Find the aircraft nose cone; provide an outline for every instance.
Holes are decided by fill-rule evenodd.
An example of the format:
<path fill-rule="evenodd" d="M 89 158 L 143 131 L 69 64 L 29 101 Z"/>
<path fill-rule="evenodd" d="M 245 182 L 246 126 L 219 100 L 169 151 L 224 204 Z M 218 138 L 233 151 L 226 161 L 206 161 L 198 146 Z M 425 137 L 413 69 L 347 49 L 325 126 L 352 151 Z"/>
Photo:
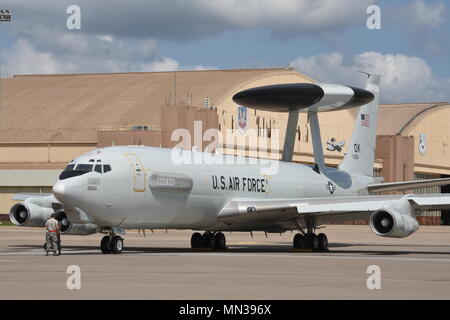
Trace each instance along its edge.
<path fill-rule="evenodd" d="M 53 192 L 56 197 L 59 196 L 63 196 L 65 193 L 65 187 L 63 183 L 61 182 L 57 182 L 53 187 Z"/>
<path fill-rule="evenodd" d="M 381 223 L 383 227 L 387 227 L 391 224 L 390 223 L 389 219 L 382 219 Z"/>

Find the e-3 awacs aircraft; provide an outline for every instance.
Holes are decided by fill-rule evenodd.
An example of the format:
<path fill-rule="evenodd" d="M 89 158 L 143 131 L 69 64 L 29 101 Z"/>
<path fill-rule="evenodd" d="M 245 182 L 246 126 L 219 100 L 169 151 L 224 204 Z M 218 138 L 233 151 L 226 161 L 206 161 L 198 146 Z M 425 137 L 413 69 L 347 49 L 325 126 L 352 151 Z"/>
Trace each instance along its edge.
<path fill-rule="evenodd" d="M 328 250 L 328 240 L 324 233 L 316 234 L 316 230 L 325 224 L 370 218 L 370 229 L 379 236 L 402 238 L 410 235 L 420 227 L 415 217 L 425 210 L 450 209 L 450 195 L 375 195 L 379 192 L 409 190 L 421 187 L 450 184 L 450 179 L 439 179 L 391 183 L 381 183 L 373 177 L 378 101 L 380 76 L 368 75 L 366 90 L 332 84 L 287 84 L 258 87 L 239 92 L 232 98 L 239 105 L 266 111 L 288 112 L 289 116 L 283 152 L 282 161 L 267 160 L 279 168 L 274 175 L 262 174 L 262 164 L 240 164 L 237 157 L 221 155 L 225 161 L 216 164 L 174 163 L 172 156 L 173 149 L 156 148 L 141 146 L 119 146 L 100 149 L 84 154 L 68 164 L 53 187 L 53 194 L 46 195 L 16 194 L 15 200 L 25 200 L 12 206 L 9 219 L 16 225 L 42 227 L 47 218 L 56 210 L 62 214 L 62 233 L 84 235 L 104 233 L 100 246 L 103 253 L 122 253 L 124 239 L 119 235 L 126 229 L 196 229 L 191 238 L 191 248 L 206 247 L 217 249 L 226 248 L 225 231 L 259 231 L 279 233 L 289 230 L 298 230 L 293 239 L 293 248 L 308 248 L 318 251 Z M 348 151 L 338 168 L 325 167 L 317 113 L 346 109 L 360 107 Z M 291 163 L 299 112 L 308 112 L 315 159 L 315 166 Z M 184 156 L 195 157 L 198 151 L 185 151 Z"/>

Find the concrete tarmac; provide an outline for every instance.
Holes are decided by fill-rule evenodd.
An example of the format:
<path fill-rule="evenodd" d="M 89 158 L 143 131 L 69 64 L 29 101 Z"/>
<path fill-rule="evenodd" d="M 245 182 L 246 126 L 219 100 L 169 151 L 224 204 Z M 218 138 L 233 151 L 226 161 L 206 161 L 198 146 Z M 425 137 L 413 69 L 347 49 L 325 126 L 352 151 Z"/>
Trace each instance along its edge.
<path fill-rule="evenodd" d="M 42 248 L 44 241 L 44 229 L 13 227 L 0 227 L 0 299 L 450 299 L 450 227 L 421 227 L 418 232 L 405 239 L 394 239 L 378 237 L 371 232 L 368 226 L 330 226 L 320 231 L 327 233 L 330 244 L 330 251 L 326 253 L 292 251 L 292 233 L 269 234 L 267 239 L 262 232 L 254 232 L 254 239 L 247 233 L 226 233 L 228 249 L 220 252 L 190 249 L 191 231 L 146 231 L 146 238 L 132 230 L 125 235 L 125 252 L 120 255 L 102 255 L 98 246 L 102 235 L 82 236 L 62 236 L 63 256 L 45 256 Z M 67 285 L 68 275 L 67 268 L 72 265 L 80 266 L 81 273 L 81 290 L 68 290 Z M 367 281 L 371 274 L 367 273 L 368 266 L 379 266 L 381 273 L 381 289 L 368 290 Z"/>

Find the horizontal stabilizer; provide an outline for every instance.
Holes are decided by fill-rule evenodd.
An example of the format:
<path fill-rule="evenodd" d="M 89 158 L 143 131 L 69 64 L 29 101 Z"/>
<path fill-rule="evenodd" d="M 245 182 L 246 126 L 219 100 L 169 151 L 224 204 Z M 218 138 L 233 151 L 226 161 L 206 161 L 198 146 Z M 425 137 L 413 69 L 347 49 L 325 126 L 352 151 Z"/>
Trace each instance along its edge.
<path fill-rule="evenodd" d="M 394 191 L 400 191 L 411 190 L 425 187 L 440 186 L 446 185 L 450 184 L 450 178 L 443 178 L 441 179 L 418 180 L 412 181 L 400 182 L 386 183 L 372 184 L 367 187 L 370 193 L 374 193 Z"/>

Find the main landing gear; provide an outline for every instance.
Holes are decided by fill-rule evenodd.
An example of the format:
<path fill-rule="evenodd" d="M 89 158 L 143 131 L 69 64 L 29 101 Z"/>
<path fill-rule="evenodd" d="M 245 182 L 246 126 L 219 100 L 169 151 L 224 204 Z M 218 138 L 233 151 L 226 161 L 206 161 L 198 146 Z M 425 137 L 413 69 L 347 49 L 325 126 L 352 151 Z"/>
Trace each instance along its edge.
<path fill-rule="evenodd" d="M 327 236 L 323 233 L 319 233 L 321 234 L 317 235 L 314 233 L 306 234 L 304 235 L 300 233 L 299 233 L 294 236 L 293 243 L 294 250 L 295 249 L 311 249 L 314 251 L 318 251 L 322 252 L 324 251 L 328 251 L 328 241 Z"/>
<path fill-rule="evenodd" d="M 102 238 L 100 247 L 103 254 L 118 254 L 122 253 L 124 245 L 124 239 L 121 237 L 112 233 L 108 234 L 110 235 L 106 235 Z"/>
<path fill-rule="evenodd" d="M 193 249 L 198 248 L 208 248 L 217 250 L 226 249 L 226 239 L 224 234 L 220 232 L 212 232 L 208 231 L 202 234 L 197 232 L 192 235 L 191 240 L 191 246 Z"/>
<path fill-rule="evenodd" d="M 293 245 L 294 249 L 312 249 L 313 251 L 320 252 L 328 251 L 328 241 L 327 236 L 323 233 L 316 235 L 315 231 L 316 229 L 316 221 L 311 217 L 305 217 L 305 220 L 307 228 L 307 232 L 305 232 L 303 228 L 296 222 L 297 228 L 302 232 L 295 235 L 293 241 Z"/>

